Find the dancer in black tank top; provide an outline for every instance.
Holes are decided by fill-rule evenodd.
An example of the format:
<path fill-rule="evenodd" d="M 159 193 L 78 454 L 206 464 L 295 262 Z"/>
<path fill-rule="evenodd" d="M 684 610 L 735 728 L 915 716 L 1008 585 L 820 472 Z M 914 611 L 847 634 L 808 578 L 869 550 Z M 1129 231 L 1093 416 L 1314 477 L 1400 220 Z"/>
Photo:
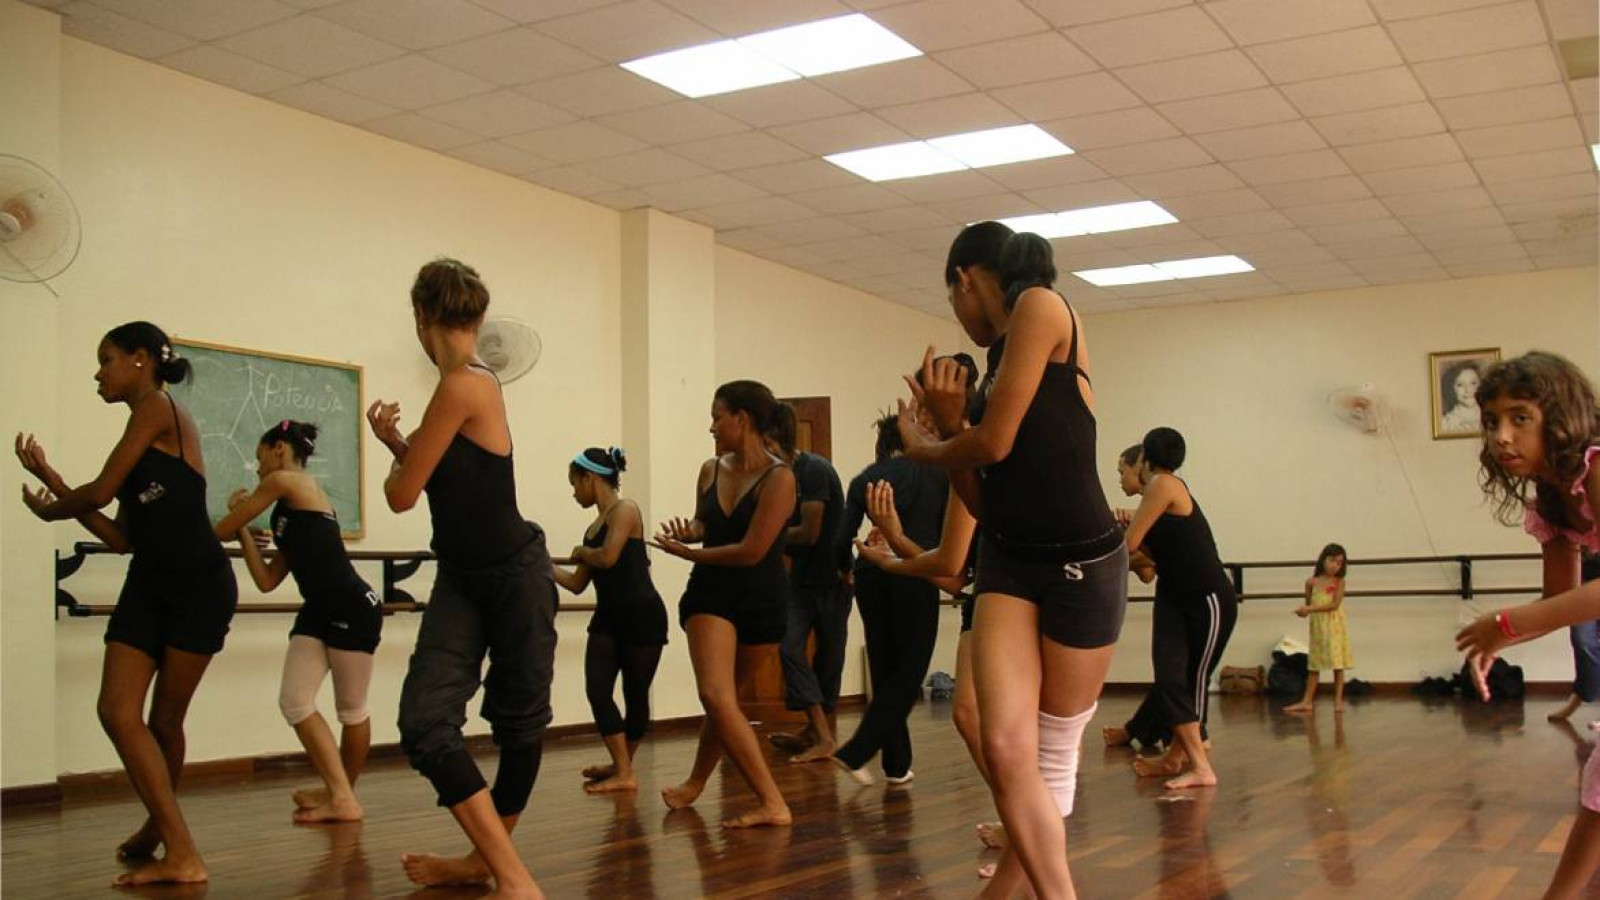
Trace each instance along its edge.
<path fill-rule="evenodd" d="M 765 762 L 758 739 L 739 706 L 738 691 L 761 657 L 754 646 L 779 643 L 785 632 L 788 578 L 783 565 L 783 531 L 796 499 L 792 471 L 768 452 L 765 439 L 778 403 L 766 386 L 752 381 L 732 381 L 718 388 L 713 400 L 710 429 L 718 455 L 703 464 L 697 484 L 695 518 L 664 521 L 653 543 L 664 551 L 694 563 L 679 609 L 679 620 L 687 634 L 697 687 L 706 713 L 691 774 L 683 784 L 662 790 L 663 800 L 673 810 L 692 804 L 704 790 L 724 750 L 760 800 L 757 810 L 723 821 L 726 828 L 789 824 L 793 818 Z"/>
<path fill-rule="evenodd" d="M 596 518 L 566 561 L 576 567 L 570 572 L 558 566 L 554 574 L 559 585 L 577 595 L 592 582 L 598 601 L 589 625 L 585 657 L 585 687 L 595 724 L 611 757 L 611 764 L 585 767 L 585 790 L 592 793 L 636 790 L 637 782 L 631 762 L 650 724 L 649 693 L 667 637 L 667 618 L 664 604 L 651 579 L 641 511 L 633 501 L 619 498 L 620 476 L 626 468 L 626 456 L 620 448 L 589 448 L 576 455 L 568 468 L 575 501 L 584 508 L 596 507 Z M 626 715 L 618 710 L 613 694 L 620 674 Z"/>
<path fill-rule="evenodd" d="M 175 791 L 184 756 L 183 722 L 193 695 L 214 654 L 221 651 L 238 598 L 232 569 L 211 526 L 205 503 L 205 474 L 196 425 L 162 387 L 190 378 L 190 363 L 180 358 L 163 331 L 149 322 L 133 322 L 111 330 L 99 344 L 96 380 L 102 400 L 130 407 L 128 425 L 97 478 L 73 489 L 46 461 L 44 450 L 32 436 L 17 435 L 16 452 L 25 469 L 43 482 L 43 490 L 23 492 L 26 504 L 44 521 L 75 519 L 119 554 L 133 552 L 122 591 L 105 633 L 105 659 L 98 702 L 99 716 L 150 816 L 142 827 L 117 849 L 120 858 L 145 862 L 117 879 L 118 885 L 207 881 L 208 874 L 176 802 Z M 119 502 L 115 522 L 99 511 L 114 499 Z M 145 709 L 152 680 L 156 687 L 146 722 Z M 163 844 L 167 852 L 159 861 L 149 861 Z"/>
<path fill-rule="evenodd" d="M 408 437 L 400 435 L 398 404 L 374 401 L 367 415 L 374 432 L 396 458 L 383 490 L 391 510 L 405 512 L 427 491 L 438 571 L 402 688 L 398 723 L 403 748 L 473 843 L 474 851 L 461 858 L 409 853 L 401 857 L 409 879 L 421 885 L 495 881 L 498 896 L 543 896 L 509 838 L 524 809 L 538 772 L 544 730 L 551 719 L 550 686 L 554 665 L 556 589 L 542 530 L 522 518 L 517 508 L 510 429 L 500 384 L 476 355 L 477 333 L 489 303 L 489 293 L 475 270 L 455 260 L 439 259 L 422 267 L 410 292 L 418 337 L 441 377 L 418 428 Z M 489 658 L 481 715 L 490 722 L 500 758 L 493 789 L 489 789 L 466 747 L 462 731 L 468 702 L 478 690 L 484 657 Z"/>
<path fill-rule="evenodd" d="M 352 789 L 368 755 L 371 729 L 367 698 L 383 615 L 378 597 L 356 572 L 346 552 L 338 520 L 329 499 L 305 465 L 316 449 L 317 426 L 285 419 L 266 430 L 256 448 L 259 482 L 254 491 L 237 490 L 229 499 L 229 513 L 216 526 L 217 537 L 238 539 L 253 581 L 261 592 L 271 592 L 292 574 L 304 602 L 292 626 L 280 686 L 279 707 L 324 783 L 323 789 L 296 791 L 295 822 L 357 821 L 364 815 Z M 343 731 L 338 743 L 316 707 L 316 693 L 331 670 L 336 710 Z M 271 533 L 279 551 L 270 562 L 264 560 L 248 525 L 270 508 Z"/>
<path fill-rule="evenodd" d="M 1125 539 L 1129 550 L 1142 550 L 1155 565 L 1157 575 L 1152 644 L 1156 721 L 1173 729 L 1175 740 L 1160 762 L 1134 761 L 1140 776 L 1175 776 L 1165 783 L 1169 790 L 1211 786 L 1218 782 L 1201 732 L 1207 717 L 1210 679 L 1221 659 L 1237 618 L 1237 598 L 1220 558 L 1209 524 L 1185 483 L 1175 475 L 1187 453 L 1182 435 L 1168 427 L 1149 431 L 1142 444 L 1141 474 L 1144 485 L 1140 504 L 1127 527 Z"/>
<path fill-rule="evenodd" d="M 1076 314 L 1052 287 L 1056 274 L 1049 243 L 1035 234 L 1012 235 L 1005 226 L 988 221 L 964 228 L 952 245 L 945 272 L 954 312 L 974 343 L 990 347 L 993 373 L 981 422 L 959 428 L 967 391 L 957 363 L 947 360 L 935 365 L 932 347 L 924 360 L 923 388 L 912 381 L 914 400 L 902 405 L 901 428 L 908 457 L 946 469 L 981 527 L 973 639 L 983 750 L 995 788 L 995 798 L 1010 841 L 989 890 L 1004 897 L 1023 889 L 1025 879 L 1039 897 L 1071 894 L 1063 820 L 1073 809 L 1079 744 L 1103 684 L 1125 611 L 1127 559 L 1114 518 L 1099 488 L 1088 343 Z M 934 411 L 938 434 L 926 429 L 916 415 L 924 402 Z"/>

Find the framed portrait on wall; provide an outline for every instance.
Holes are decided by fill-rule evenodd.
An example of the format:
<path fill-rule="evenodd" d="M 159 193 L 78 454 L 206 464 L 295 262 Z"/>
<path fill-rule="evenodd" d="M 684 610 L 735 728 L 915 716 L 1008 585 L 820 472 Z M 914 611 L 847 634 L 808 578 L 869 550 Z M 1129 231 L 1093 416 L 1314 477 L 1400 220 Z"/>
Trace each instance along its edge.
<path fill-rule="evenodd" d="M 1433 435 L 1434 440 L 1480 437 L 1481 433 L 1481 411 L 1476 400 L 1476 391 L 1487 369 L 1502 358 L 1499 348 L 1481 348 L 1466 350 L 1438 352 L 1429 354 L 1429 374 Z"/>

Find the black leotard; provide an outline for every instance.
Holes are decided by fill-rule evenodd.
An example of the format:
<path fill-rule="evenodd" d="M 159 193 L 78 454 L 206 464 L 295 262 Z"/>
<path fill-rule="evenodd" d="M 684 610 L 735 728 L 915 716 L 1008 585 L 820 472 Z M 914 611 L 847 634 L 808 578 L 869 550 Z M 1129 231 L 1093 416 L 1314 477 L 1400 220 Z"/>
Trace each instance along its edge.
<path fill-rule="evenodd" d="M 179 446 L 177 457 L 148 446 L 118 490 L 119 511 L 123 516 L 133 553 L 132 568 L 155 573 L 188 574 L 228 565 L 225 551 L 214 532 L 206 505 L 206 481 L 186 460 L 175 401 L 163 392 L 171 405 Z"/>
<path fill-rule="evenodd" d="M 1156 566 L 1157 576 L 1156 593 L 1163 596 L 1203 596 L 1210 593 L 1231 590 L 1231 582 L 1222 564 L 1213 534 L 1198 502 L 1191 495 L 1192 513 L 1182 516 L 1165 512 L 1152 524 L 1144 539 L 1143 548 Z"/>
<path fill-rule="evenodd" d="M 590 568 L 590 574 L 597 596 L 596 610 L 588 629 L 590 633 L 602 632 L 613 635 L 624 643 L 635 645 L 667 644 L 667 618 L 664 604 L 651 578 L 647 549 L 642 538 L 630 537 L 613 565 L 608 568 Z M 604 546 L 610 524 L 603 524 L 593 536 L 585 535 L 584 547 L 598 549 Z"/>
<path fill-rule="evenodd" d="M 534 534 L 518 510 L 512 454 L 494 454 L 457 432 L 426 484 L 433 534 L 431 547 L 442 563 L 466 569 L 482 569 L 511 558 Z"/>

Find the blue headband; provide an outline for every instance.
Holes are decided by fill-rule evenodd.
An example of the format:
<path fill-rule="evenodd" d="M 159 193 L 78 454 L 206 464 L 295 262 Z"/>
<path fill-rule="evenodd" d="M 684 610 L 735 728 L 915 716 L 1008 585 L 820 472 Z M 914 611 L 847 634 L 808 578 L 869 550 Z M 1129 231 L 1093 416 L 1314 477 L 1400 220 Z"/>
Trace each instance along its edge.
<path fill-rule="evenodd" d="M 573 464 L 578 466 L 591 472 L 603 476 L 614 476 L 618 473 L 614 468 L 608 467 L 590 460 L 584 453 L 581 452 L 573 458 Z"/>

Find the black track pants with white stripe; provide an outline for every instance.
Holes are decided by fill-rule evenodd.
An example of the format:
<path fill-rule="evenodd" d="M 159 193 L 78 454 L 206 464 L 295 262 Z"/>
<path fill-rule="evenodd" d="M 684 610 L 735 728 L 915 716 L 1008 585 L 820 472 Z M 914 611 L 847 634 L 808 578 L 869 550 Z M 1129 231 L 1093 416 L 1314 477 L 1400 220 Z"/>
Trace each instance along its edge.
<path fill-rule="evenodd" d="M 1152 653 L 1155 682 L 1153 697 L 1166 723 L 1173 727 L 1207 720 L 1209 680 L 1219 664 L 1237 619 L 1237 601 L 1232 591 L 1225 589 L 1217 592 L 1172 596 L 1158 593 L 1154 606 Z"/>

